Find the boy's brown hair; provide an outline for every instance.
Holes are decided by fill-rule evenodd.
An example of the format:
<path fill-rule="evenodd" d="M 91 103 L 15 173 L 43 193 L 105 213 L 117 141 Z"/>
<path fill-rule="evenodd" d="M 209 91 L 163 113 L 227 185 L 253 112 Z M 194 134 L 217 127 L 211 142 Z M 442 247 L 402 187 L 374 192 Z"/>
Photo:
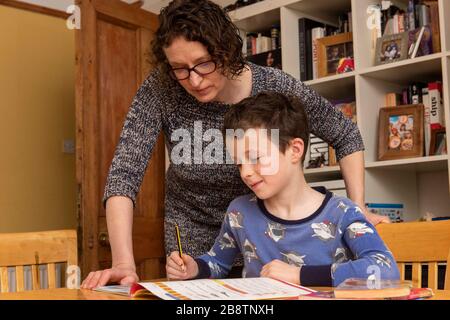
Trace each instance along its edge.
<path fill-rule="evenodd" d="M 243 42 L 239 34 L 239 30 L 233 23 L 225 11 L 218 5 L 208 0 L 173 0 L 170 4 L 162 9 L 159 16 L 159 27 L 152 42 L 152 64 L 159 68 L 166 77 L 166 79 L 170 79 L 169 74 L 170 66 L 164 53 L 163 49 L 169 47 L 174 39 L 181 36 L 190 41 L 197 41 L 203 44 L 212 58 L 227 77 L 233 78 L 241 74 L 246 65 L 242 50 Z"/>
<path fill-rule="evenodd" d="M 293 96 L 286 96 L 280 93 L 267 91 L 268 92 L 262 92 L 255 96 L 249 97 L 230 107 L 229 111 L 225 114 L 223 131 L 225 135 L 227 129 L 232 129 L 234 130 L 241 129 L 245 131 L 252 128 L 279 129 L 279 150 L 284 153 L 289 145 L 290 141 L 295 138 L 301 138 L 304 143 L 304 151 L 302 157 L 302 166 L 304 161 L 306 151 L 308 147 L 309 131 L 308 120 L 303 105 L 299 99 Z"/>

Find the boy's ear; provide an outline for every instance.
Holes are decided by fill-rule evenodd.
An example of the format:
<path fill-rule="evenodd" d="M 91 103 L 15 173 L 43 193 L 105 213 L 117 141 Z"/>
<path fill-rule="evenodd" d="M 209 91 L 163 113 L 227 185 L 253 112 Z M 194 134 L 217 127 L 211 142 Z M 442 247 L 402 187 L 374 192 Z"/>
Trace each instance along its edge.
<path fill-rule="evenodd" d="M 301 162 L 305 149 L 304 150 L 305 146 L 303 140 L 300 138 L 294 138 L 296 139 L 292 139 L 290 143 L 291 153 L 291 160 L 296 163 L 297 162 Z"/>

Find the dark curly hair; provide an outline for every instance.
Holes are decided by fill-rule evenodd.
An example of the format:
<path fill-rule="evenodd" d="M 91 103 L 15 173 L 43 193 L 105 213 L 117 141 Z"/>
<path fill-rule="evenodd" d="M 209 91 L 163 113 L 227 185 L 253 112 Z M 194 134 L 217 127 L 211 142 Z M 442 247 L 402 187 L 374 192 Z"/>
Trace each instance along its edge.
<path fill-rule="evenodd" d="M 273 129 L 279 129 L 279 149 L 283 154 L 289 145 L 291 140 L 295 138 L 301 138 L 304 143 L 304 151 L 301 161 L 303 164 L 308 146 L 310 130 L 309 130 L 308 119 L 302 102 L 296 96 L 286 96 L 280 93 L 272 91 L 265 91 L 253 96 L 249 97 L 230 107 L 224 117 L 223 135 L 226 136 L 226 130 L 231 129 L 235 130 L 240 129 L 245 130 L 258 128 Z"/>
<path fill-rule="evenodd" d="M 229 17 L 219 5 L 207 0 L 174 0 L 167 6 L 162 9 L 159 16 L 160 25 L 151 44 L 153 56 L 150 60 L 167 78 L 170 67 L 163 49 L 171 45 L 172 41 L 180 35 L 189 41 L 197 41 L 203 44 L 207 49 L 212 58 L 223 71 L 224 75 L 232 79 L 241 74 L 246 64 L 242 51 L 243 42 L 239 34 L 238 28 L 234 25 Z"/>

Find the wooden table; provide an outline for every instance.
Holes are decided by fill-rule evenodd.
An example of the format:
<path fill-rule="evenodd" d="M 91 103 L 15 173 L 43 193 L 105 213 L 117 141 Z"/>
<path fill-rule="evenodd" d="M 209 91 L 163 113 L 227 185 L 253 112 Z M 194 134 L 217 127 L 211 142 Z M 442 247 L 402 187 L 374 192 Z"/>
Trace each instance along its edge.
<path fill-rule="evenodd" d="M 61 288 L 59 289 L 53 289 L 28 291 L 17 293 L 0 293 L 0 300 L 131 300 L 127 297 L 118 295 L 87 290 L 82 290 Z M 450 300 L 450 290 L 436 290 L 433 298 L 427 300 Z M 314 288 L 312 289 L 329 290 L 332 288 Z M 148 300 L 154 300 L 158 298 L 148 298 Z"/>

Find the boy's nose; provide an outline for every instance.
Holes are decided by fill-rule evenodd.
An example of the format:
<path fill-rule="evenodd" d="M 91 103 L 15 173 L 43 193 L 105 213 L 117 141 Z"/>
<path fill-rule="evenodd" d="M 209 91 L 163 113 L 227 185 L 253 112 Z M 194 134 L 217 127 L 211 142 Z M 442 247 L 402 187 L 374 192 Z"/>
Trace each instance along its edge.
<path fill-rule="evenodd" d="M 253 165 L 252 164 L 248 164 L 242 163 L 241 166 L 241 176 L 243 179 L 248 178 L 250 178 L 254 173 Z"/>

